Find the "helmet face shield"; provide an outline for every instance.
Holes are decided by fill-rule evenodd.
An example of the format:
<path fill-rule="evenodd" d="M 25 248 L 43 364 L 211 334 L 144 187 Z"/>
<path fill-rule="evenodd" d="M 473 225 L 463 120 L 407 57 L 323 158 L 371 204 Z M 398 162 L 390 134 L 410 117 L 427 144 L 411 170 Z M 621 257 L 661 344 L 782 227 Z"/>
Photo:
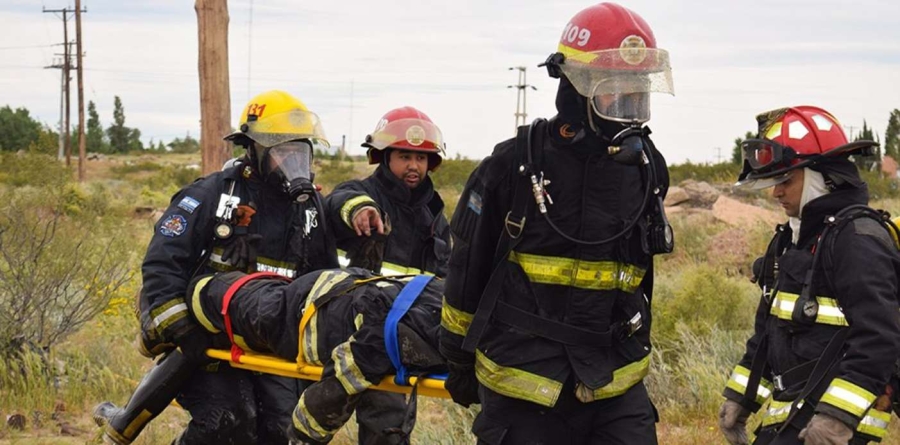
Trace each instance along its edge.
<path fill-rule="evenodd" d="M 290 141 L 301 139 L 309 139 L 318 146 L 329 147 L 322 125 L 317 115 L 309 111 L 298 109 L 293 109 L 286 112 L 270 115 L 265 115 L 255 120 L 250 120 L 244 125 L 248 128 L 242 133 L 263 147 L 270 147 Z"/>
<path fill-rule="evenodd" d="M 390 122 L 382 120 L 367 140 L 368 145 L 375 149 L 382 150 L 389 147 L 442 153 L 444 145 L 442 133 L 438 127 L 432 123 L 421 119 L 400 119 Z"/>
<path fill-rule="evenodd" d="M 674 94 L 674 89 L 668 51 L 652 48 L 628 48 L 626 49 L 614 49 L 589 52 L 578 52 L 571 50 L 563 52 L 565 59 L 559 67 L 580 94 L 586 97 L 596 94 L 616 94 L 640 92 L 656 92 Z"/>

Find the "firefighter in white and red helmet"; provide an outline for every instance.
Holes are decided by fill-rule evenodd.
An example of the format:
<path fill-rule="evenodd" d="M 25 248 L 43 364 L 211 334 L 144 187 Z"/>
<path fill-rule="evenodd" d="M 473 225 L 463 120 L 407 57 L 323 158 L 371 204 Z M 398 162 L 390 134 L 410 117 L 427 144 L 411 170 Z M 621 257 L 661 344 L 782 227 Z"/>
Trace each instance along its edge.
<path fill-rule="evenodd" d="M 368 178 L 341 183 L 326 199 L 326 211 L 337 242 L 339 253 L 346 256 L 352 266 L 362 267 L 383 275 L 432 274 L 440 277 L 446 277 L 450 252 L 450 236 L 449 225 L 443 213 L 444 204 L 429 175 L 441 164 L 445 146 L 442 132 L 425 113 L 413 107 L 407 106 L 387 111 L 364 141 L 369 163 L 378 166 Z M 359 405 L 357 416 L 360 426 L 360 443 L 379 443 L 378 438 L 385 428 L 398 427 L 405 417 L 406 405 L 403 395 L 374 391 L 363 395 L 368 401 Z"/>
<path fill-rule="evenodd" d="M 649 370 L 653 255 L 672 251 L 674 239 L 661 205 L 669 184 L 666 163 L 649 138 L 650 92 L 673 93 L 668 54 L 659 48 L 649 25 L 635 13 L 614 3 L 601 3 L 582 10 L 564 27 L 557 51 L 544 62 L 552 77 L 560 78 L 556 117 L 519 128 L 517 137 L 500 143 L 470 177 L 452 219 L 453 251 L 442 313 L 441 351 L 451 364 L 446 385 L 454 400 L 463 405 L 480 402 L 483 407 L 472 428 L 482 444 L 548 443 L 656 444 L 655 413 L 642 380 Z"/>
<path fill-rule="evenodd" d="M 900 256 L 892 236 L 893 226 L 885 213 L 868 208 L 868 189 L 849 157 L 873 154 L 876 143 L 866 140 L 848 141 L 840 123 L 832 114 L 818 107 L 798 106 L 773 110 L 758 115 L 759 137 L 742 142 L 744 167 L 736 186 L 757 189 L 773 187 L 772 195 L 783 208 L 789 222 L 778 226 L 765 254 L 754 263 L 754 276 L 762 291 L 752 337 L 747 341 L 745 354 L 734 368 L 723 393 L 726 399 L 719 412 L 719 425 L 729 444 L 749 444 L 746 419 L 765 404 L 754 444 L 792 444 L 823 445 L 860 444 L 885 438 L 891 409 L 891 394 L 897 391 L 897 377 L 895 363 L 900 353 L 900 309 L 897 298 L 900 287 Z"/>

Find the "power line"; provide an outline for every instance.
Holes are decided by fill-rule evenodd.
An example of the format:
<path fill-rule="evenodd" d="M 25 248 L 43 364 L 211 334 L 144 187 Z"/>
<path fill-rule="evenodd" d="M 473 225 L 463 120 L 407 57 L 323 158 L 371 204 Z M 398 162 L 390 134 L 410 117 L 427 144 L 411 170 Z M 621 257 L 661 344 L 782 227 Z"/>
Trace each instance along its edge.
<path fill-rule="evenodd" d="M 43 13 L 62 13 L 62 17 L 64 36 L 62 45 L 64 49 L 62 64 L 56 63 L 45 68 L 61 69 L 62 73 L 61 115 L 60 118 L 60 145 L 58 154 L 58 158 L 62 159 L 64 152 L 67 166 L 71 166 L 70 125 L 70 84 L 71 78 L 70 71 L 72 70 L 70 45 L 73 43 L 69 41 L 67 22 L 70 17 L 69 14 L 76 11 L 68 8 L 58 9 L 48 9 L 44 6 L 42 9 Z M 85 8 L 79 12 L 87 12 Z"/>

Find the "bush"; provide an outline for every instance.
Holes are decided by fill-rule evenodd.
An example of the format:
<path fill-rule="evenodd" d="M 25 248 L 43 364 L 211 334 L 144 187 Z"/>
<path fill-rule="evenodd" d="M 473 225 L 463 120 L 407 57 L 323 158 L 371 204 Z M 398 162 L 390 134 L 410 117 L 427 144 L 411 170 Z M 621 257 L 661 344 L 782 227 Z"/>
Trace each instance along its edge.
<path fill-rule="evenodd" d="M 721 183 L 730 184 L 736 182 L 742 166 L 730 163 L 708 164 L 694 164 L 689 161 L 683 164 L 669 165 L 670 183 L 676 185 L 687 179 L 692 179 L 698 181 L 704 181 L 710 183 Z"/>
<path fill-rule="evenodd" d="M 33 153 L 18 154 L 14 153 L 1 153 L 0 158 L 0 182 L 16 187 L 31 185 L 55 188 L 60 188 L 67 182 L 71 180 L 72 171 L 54 157 L 49 155 Z"/>

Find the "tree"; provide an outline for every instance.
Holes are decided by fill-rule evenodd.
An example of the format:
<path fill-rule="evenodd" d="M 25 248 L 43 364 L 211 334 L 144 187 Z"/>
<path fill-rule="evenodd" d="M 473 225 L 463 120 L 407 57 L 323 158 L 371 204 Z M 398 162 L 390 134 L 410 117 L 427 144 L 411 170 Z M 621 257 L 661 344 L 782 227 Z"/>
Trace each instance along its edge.
<path fill-rule="evenodd" d="M 743 157 L 742 150 L 742 145 L 745 140 L 754 138 L 757 136 L 752 132 L 747 130 L 743 138 L 735 138 L 734 143 L 731 161 L 733 164 L 740 165 L 742 164 Z"/>
<path fill-rule="evenodd" d="M 43 130 L 40 123 L 31 118 L 29 111 L 25 108 L 18 108 L 14 111 L 8 106 L 4 106 L 0 111 L 0 142 L 0 151 L 16 151 L 28 149 L 32 144 L 37 143 Z"/>
<path fill-rule="evenodd" d="M 889 119 L 885 133 L 885 138 L 883 146 L 885 155 L 890 156 L 896 160 L 900 160 L 900 139 L 900 109 L 894 109 L 890 114 Z"/>
<path fill-rule="evenodd" d="M 200 145 L 198 141 L 190 136 L 190 134 L 187 134 L 184 139 L 176 138 L 171 142 L 167 145 L 171 150 L 172 153 L 197 153 L 200 149 Z"/>
<path fill-rule="evenodd" d="M 119 96 L 114 96 L 114 105 L 113 118 L 114 122 L 107 130 L 110 147 L 110 152 L 117 153 L 123 153 L 128 151 L 129 147 L 129 139 L 131 132 L 129 128 L 125 126 L 125 117 L 124 108 L 121 100 Z"/>
<path fill-rule="evenodd" d="M 108 153 L 110 149 L 105 136 L 95 104 L 93 101 L 89 101 L 88 106 L 88 118 L 86 132 L 86 140 L 87 152 Z"/>
<path fill-rule="evenodd" d="M 874 156 L 851 156 L 852 159 L 859 169 L 864 170 L 874 170 L 880 168 L 881 152 L 880 147 L 876 147 Z M 867 126 L 867 123 L 864 119 L 862 130 L 853 139 L 853 141 L 867 140 L 868 141 L 876 141 L 876 138 L 871 128 Z"/>

